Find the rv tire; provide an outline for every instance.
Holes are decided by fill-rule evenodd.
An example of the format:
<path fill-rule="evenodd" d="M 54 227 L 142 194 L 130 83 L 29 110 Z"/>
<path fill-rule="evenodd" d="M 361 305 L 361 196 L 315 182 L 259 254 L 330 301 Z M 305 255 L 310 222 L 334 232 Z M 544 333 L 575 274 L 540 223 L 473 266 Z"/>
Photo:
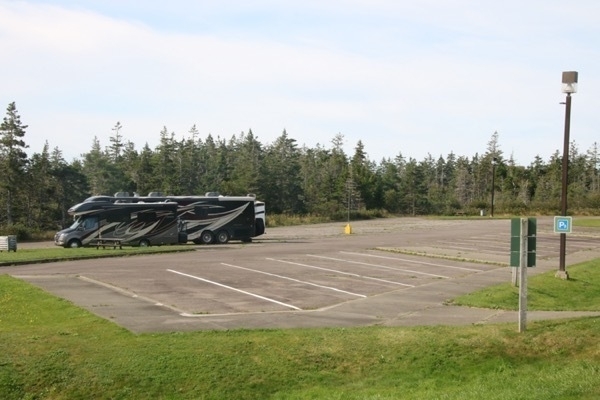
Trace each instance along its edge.
<path fill-rule="evenodd" d="M 219 244 L 227 244 L 230 238 L 229 234 L 226 230 L 222 230 L 217 233 L 216 239 Z"/>
<path fill-rule="evenodd" d="M 82 243 L 78 240 L 76 239 L 72 239 L 74 240 L 69 241 L 66 247 L 71 248 L 78 248 L 82 247 Z"/>
<path fill-rule="evenodd" d="M 139 242 L 139 247 L 149 247 L 150 245 L 150 243 L 148 239 L 141 239 Z"/>
<path fill-rule="evenodd" d="M 208 230 L 201 233 L 200 239 L 202 244 L 209 244 L 213 243 L 214 239 L 214 235 L 212 231 L 208 231 Z"/>

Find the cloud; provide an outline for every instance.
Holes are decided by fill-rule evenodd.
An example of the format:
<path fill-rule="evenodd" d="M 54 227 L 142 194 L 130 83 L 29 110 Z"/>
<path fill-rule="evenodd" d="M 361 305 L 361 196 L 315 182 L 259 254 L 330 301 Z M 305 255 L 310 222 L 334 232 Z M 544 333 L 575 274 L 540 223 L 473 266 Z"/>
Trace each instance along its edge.
<path fill-rule="evenodd" d="M 272 142 L 284 129 L 302 145 L 328 144 L 338 132 L 346 136 L 349 153 L 360 139 L 375 160 L 402 154 L 419 159 L 430 153 L 447 155 L 450 151 L 469 156 L 484 152 L 493 131 L 499 130 L 501 149 L 527 164 L 536 152 L 546 157 L 559 147 L 563 115 L 559 80 L 561 70 L 578 69 L 582 80 L 572 127 L 586 136 L 578 142 L 589 147 L 598 121 L 592 106 L 600 82 L 594 77 L 600 60 L 593 38 L 598 36 L 598 4 L 584 1 L 569 7 L 557 1 L 512 2 L 474 6 L 466 0 L 405 2 L 379 1 L 312 1 L 290 4 L 268 1 L 235 2 L 235 7 L 213 2 L 175 1 L 166 6 L 163 2 L 100 1 L 80 2 L 0 2 L 0 51 L 11 56 L 0 65 L 0 73 L 13 78 L 3 84 L 3 103 L 16 102 L 23 120 L 29 127 L 26 138 L 34 152 L 40 151 L 44 140 L 62 149 L 69 159 L 88 151 L 95 135 L 106 145 L 115 123 L 120 120 L 124 128 L 121 133 L 139 149 L 147 142 L 154 147 L 164 126 L 181 138 L 195 124 L 202 135 L 229 137 L 251 128 L 262 142 Z M 577 24 L 564 24 L 577 16 Z"/>

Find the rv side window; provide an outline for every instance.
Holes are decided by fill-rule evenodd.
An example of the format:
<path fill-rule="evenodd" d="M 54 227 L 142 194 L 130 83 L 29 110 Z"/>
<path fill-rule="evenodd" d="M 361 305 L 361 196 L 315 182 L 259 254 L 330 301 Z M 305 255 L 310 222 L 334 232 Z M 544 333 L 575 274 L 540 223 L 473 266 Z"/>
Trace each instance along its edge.
<path fill-rule="evenodd" d="M 195 207 L 194 212 L 198 217 L 203 218 L 209 217 L 208 216 L 208 208 L 206 207 Z"/>
<path fill-rule="evenodd" d="M 131 218 L 129 212 L 125 211 L 121 212 L 112 212 L 107 214 L 106 217 L 107 222 L 129 222 Z"/>
<path fill-rule="evenodd" d="M 84 218 L 80 225 L 84 230 L 89 230 L 98 228 L 97 227 L 97 218 L 93 217 L 86 217 L 88 218 Z"/>
<path fill-rule="evenodd" d="M 137 214 L 137 217 L 138 221 L 143 222 L 151 222 L 156 221 L 157 217 L 157 216 L 156 212 L 141 212 Z"/>

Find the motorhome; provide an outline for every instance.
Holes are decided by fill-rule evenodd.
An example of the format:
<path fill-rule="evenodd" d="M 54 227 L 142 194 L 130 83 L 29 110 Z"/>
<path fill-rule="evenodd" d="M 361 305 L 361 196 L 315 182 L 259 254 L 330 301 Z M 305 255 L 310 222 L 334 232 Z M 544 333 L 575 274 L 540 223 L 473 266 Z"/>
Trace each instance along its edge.
<path fill-rule="evenodd" d="M 74 217 L 74 222 L 71 226 L 56 233 L 54 240 L 56 245 L 73 248 L 110 243 L 121 245 L 145 246 L 171 244 L 186 243 L 188 239 L 184 228 L 184 224 L 178 217 L 178 204 L 174 202 L 150 203 L 127 203 L 100 201 L 85 201 L 70 208 L 67 212 Z"/>
<path fill-rule="evenodd" d="M 224 244 L 232 240 L 238 240 L 249 243 L 254 238 L 265 233 L 266 220 L 265 203 L 257 200 L 254 195 L 240 196 L 224 196 L 210 192 L 203 196 L 166 196 L 160 193 L 152 192 L 147 196 L 131 195 L 125 192 L 120 192 L 112 196 L 95 196 L 87 199 L 81 204 L 148 204 L 177 203 L 177 216 L 182 223 L 188 240 L 198 244 L 209 244 L 213 243 Z"/>

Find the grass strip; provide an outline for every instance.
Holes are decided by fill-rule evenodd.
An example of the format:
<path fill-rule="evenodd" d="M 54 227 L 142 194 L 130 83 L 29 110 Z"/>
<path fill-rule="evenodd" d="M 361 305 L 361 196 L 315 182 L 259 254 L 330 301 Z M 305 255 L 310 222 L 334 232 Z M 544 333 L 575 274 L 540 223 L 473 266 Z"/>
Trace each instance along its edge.
<path fill-rule="evenodd" d="M 40 263 L 97 258 L 116 257 L 173 252 L 192 251 L 196 250 L 196 246 L 176 245 L 174 246 L 165 246 L 135 247 L 125 246 L 121 249 L 106 248 L 106 249 L 92 247 L 72 248 L 64 248 L 60 247 L 52 248 L 24 249 L 19 249 L 15 252 L 0 252 L 0 266 L 16 265 Z"/>
<path fill-rule="evenodd" d="M 529 310 L 550 311 L 600 311 L 600 259 L 590 261 L 568 267 L 569 279 L 565 280 L 555 277 L 555 270 L 527 278 L 527 305 Z M 508 282 L 503 284 L 493 286 L 458 297 L 451 302 L 455 305 L 512 310 L 518 310 L 519 288 Z"/>
<path fill-rule="evenodd" d="M 174 399 L 459 399 L 596 399 L 600 396 L 600 318 L 530 323 L 526 333 L 517 333 L 514 324 L 455 327 L 421 327 L 407 328 L 375 327 L 348 329 L 245 330 L 135 335 L 68 302 L 12 277 L 0 274 L 0 394 L 3 399 L 131 399 L 135 398 Z"/>

